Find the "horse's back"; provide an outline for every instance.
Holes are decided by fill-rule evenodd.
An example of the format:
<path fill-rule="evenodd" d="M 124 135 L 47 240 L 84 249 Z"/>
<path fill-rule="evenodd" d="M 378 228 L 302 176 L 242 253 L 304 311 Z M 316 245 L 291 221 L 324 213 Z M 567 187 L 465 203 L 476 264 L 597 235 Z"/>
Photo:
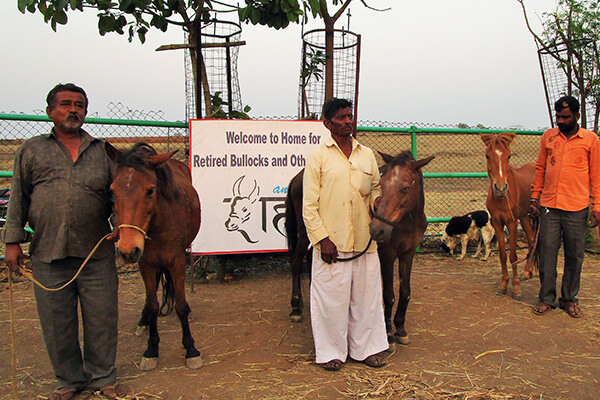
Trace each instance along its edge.
<path fill-rule="evenodd" d="M 178 226 L 185 227 L 185 247 L 189 246 L 196 236 L 199 230 L 201 221 L 201 209 L 200 200 L 197 192 L 193 186 L 192 179 L 189 167 L 184 163 L 178 160 L 170 159 L 169 166 L 173 172 L 174 186 L 185 193 L 176 200 L 172 208 L 174 214 L 171 219 L 171 223 Z"/>
<path fill-rule="evenodd" d="M 533 180 L 535 173 L 536 164 L 534 163 L 528 163 L 514 169 L 521 176 L 522 176 L 524 181 L 528 181 L 530 185 Z"/>

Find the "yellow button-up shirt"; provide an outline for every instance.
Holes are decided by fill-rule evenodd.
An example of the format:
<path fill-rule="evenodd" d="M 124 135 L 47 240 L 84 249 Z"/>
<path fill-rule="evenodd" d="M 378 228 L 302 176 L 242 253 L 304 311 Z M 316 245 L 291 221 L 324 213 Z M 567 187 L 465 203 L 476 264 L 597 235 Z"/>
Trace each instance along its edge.
<path fill-rule="evenodd" d="M 595 133 L 582 128 L 568 140 L 556 127 L 546 131 L 542 136 L 540 149 L 536 164 L 536 172 L 532 185 L 532 198 L 539 199 L 541 206 L 569 211 L 581 211 L 590 205 L 590 193 L 593 199 L 593 207 L 594 211 L 600 211 L 600 141 Z"/>
<path fill-rule="evenodd" d="M 312 153 L 308 159 L 304 174 L 303 187 L 303 216 L 309 239 L 315 247 L 320 248 L 318 243 L 327 237 L 336 245 L 338 251 L 347 252 L 359 252 L 364 250 L 370 239 L 369 227 L 370 217 L 370 208 L 377 197 L 381 195 L 379 171 L 375 157 L 371 149 L 358 143 L 355 139 L 352 139 L 352 151 L 349 158 L 345 156 L 335 141 L 330 137 L 324 144 Z M 376 251 L 376 243 L 374 240 L 367 252 Z"/>

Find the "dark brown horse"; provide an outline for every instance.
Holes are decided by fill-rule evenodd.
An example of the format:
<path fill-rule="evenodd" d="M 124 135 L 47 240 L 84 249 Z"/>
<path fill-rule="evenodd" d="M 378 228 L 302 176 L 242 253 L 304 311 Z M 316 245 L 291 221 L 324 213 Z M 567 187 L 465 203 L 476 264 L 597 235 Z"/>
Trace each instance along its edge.
<path fill-rule="evenodd" d="M 303 319 L 303 304 L 301 284 L 301 276 L 303 268 L 305 254 L 307 257 L 307 263 L 310 269 L 311 261 L 311 253 L 308 249 L 310 243 L 306 232 L 306 228 L 302 217 L 303 178 L 304 168 L 290 181 L 287 191 L 285 204 L 286 210 L 286 219 L 285 226 L 292 273 L 292 293 L 291 302 L 292 310 L 290 314 L 290 318 L 292 322 L 301 322 Z"/>
<path fill-rule="evenodd" d="M 378 241 L 378 251 L 381 265 L 386 327 L 390 342 L 396 342 L 407 345 L 410 341 L 405 326 L 406 311 L 411 297 L 410 278 L 414 254 L 422 238 L 427 226 L 427 221 L 424 211 L 425 200 L 424 196 L 422 168 L 432 160 L 434 156 L 415 161 L 410 151 L 405 151 L 394 157 L 386 154 L 380 153 L 386 163 L 381 170 L 382 174 L 381 179 L 382 196 L 377 209 L 370 224 L 370 232 L 373 239 Z M 400 288 L 398 305 L 394 318 L 394 326 L 391 319 L 393 306 L 395 302 L 394 289 L 394 262 L 398 258 Z M 393 326 L 397 328 L 394 333 Z"/>
<path fill-rule="evenodd" d="M 513 271 L 513 298 L 520 299 L 522 294 L 518 273 L 518 266 L 516 249 L 517 235 L 517 221 L 521 221 L 521 226 L 526 234 L 530 253 L 532 252 L 534 237 L 534 232 L 528 212 L 528 207 L 531 195 L 531 185 L 535 172 L 535 163 L 526 164 L 518 168 L 512 168 L 508 162 L 511 156 L 510 145 L 516 137 L 514 133 L 505 132 L 497 135 L 493 134 L 481 134 L 481 138 L 486 146 L 487 171 L 490 182 L 486 205 L 491 216 L 497 239 L 502 272 L 502 279 L 498 290 L 499 294 L 506 294 L 509 280 L 507 265 L 506 245 L 504 235 L 504 227 L 507 226 L 510 243 L 510 260 Z M 521 276 L 522 280 L 532 278 L 533 270 L 532 254 L 528 254 L 527 261 Z"/>
<path fill-rule="evenodd" d="M 189 308 L 185 295 L 185 276 L 186 270 L 185 251 L 195 237 L 200 227 L 200 204 L 198 196 L 192 184 L 189 168 L 184 163 L 170 158 L 174 153 L 159 154 L 150 146 L 144 143 L 137 143 L 131 150 L 122 153 L 107 143 L 108 156 L 116 163 L 116 170 L 111 188 L 114 195 L 115 212 L 118 216 L 118 231 L 117 252 L 128 264 L 137 262 L 145 285 L 146 300 L 139 326 L 147 324 L 149 328 L 148 345 L 140 364 L 141 370 L 151 370 L 157 366 L 159 351 L 159 336 L 157 326 L 159 307 L 157 292 L 160 276 L 163 275 L 168 289 L 166 293 L 172 303 L 174 297 L 176 311 L 181 323 L 183 338 L 182 343 L 186 350 L 186 365 L 191 368 L 198 368 L 202 366 L 202 361 L 191 334 L 188 320 Z"/>
<path fill-rule="evenodd" d="M 379 244 L 378 249 L 381 262 L 386 320 L 386 325 L 390 338 L 404 344 L 408 344 L 408 335 L 403 327 L 410 294 L 410 275 L 414 253 L 424 233 L 427 223 L 424 211 L 424 200 L 421 168 L 432 160 L 433 156 L 416 162 L 410 153 L 407 151 L 395 157 L 381 154 L 387 164 L 381 167 L 383 196 L 378 209 L 379 220 L 374 220 L 371 224 L 371 233 L 375 240 L 388 240 Z M 291 259 L 293 282 L 290 319 L 295 322 L 301 321 L 303 306 L 300 277 L 309 242 L 302 217 L 302 189 L 303 169 L 291 181 L 288 187 L 286 202 L 286 230 Z M 400 304 L 396 313 L 395 324 L 397 328 L 396 335 L 392 334 L 391 314 L 394 303 L 393 276 L 393 263 L 397 257 L 400 262 L 401 287 L 400 292 Z M 310 266 L 310 256 L 306 262 Z M 381 219 L 387 221 L 382 224 Z"/>

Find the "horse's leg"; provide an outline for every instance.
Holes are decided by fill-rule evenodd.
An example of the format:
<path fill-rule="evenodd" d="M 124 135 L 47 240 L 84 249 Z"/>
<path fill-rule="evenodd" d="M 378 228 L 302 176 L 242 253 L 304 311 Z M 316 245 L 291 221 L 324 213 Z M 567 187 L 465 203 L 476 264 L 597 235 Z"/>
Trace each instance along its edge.
<path fill-rule="evenodd" d="M 198 369 L 203 365 L 200 353 L 194 346 L 194 340 L 191 334 L 188 317 L 190 312 L 190 308 L 185 295 L 185 259 L 182 257 L 177 257 L 170 269 L 171 278 L 173 279 L 173 285 L 175 300 L 175 309 L 181 324 L 182 332 L 182 343 L 186 351 L 185 359 L 187 368 Z"/>
<path fill-rule="evenodd" d="M 292 295 L 291 302 L 292 310 L 290 314 L 290 320 L 293 322 L 302 322 L 303 318 L 303 302 L 301 284 L 301 277 L 305 254 L 306 256 L 309 242 L 306 236 L 300 235 L 297 245 L 295 253 L 292 257 L 291 261 L 292 273 Z"/>
<path fill-rule="evenodd" d="M 146 302 L 144 308 L 147 318 L 149 330 L 149 334 L 147 348 L 143 355 L 140 365 L 140 370 L 152 370 L 158 365 L 159 343 L 160 340 L 157 327 L 157 321 L 159 309 L 159 304 L 157 296 L 157 284 L 156 269 L 148 266 L 140 261 L 139 266 L 144 283 L 146 292 Z"/>
<path fill-rule="evenodd" d="M 526 234 L 528 245 L 528 250 L 526 263 L 524 268 L 520 275 L 520 280 L 527 280 L 533 278 L 533 256 L 535 235 L 534 230 L 529 217 L 525 216 L 520 219 L 521 225 L 523 229 Z"/>
<path fill-rule="evenodd" d="M 406 314 L 411 295 L 410 278 L 413 259 L 416 250 L 414 249 L 403 254 L 398 258 L 399 264 L 399 281 L 400 281 L 398 306 L 394 318 L 394 324 L 396 328 L 395 339 L 400 343 L 406 345 L 410 343 L 409 337 L 404 325 L 405 325 Z"/>
<path fill-rule="evenodd" d="M 507 265 L 506 244 L 504 234 L 504 226 L 501 222 L 496 223 L 496 221 L 493 225 L 495 230 L 497 239 L 498 247 L 498 251 L 500 259 L 502 274 L 501 282 L 498 289 L 497 293 L 504 295 L 507 293 L 507 289 L 509 278 L 508 274 Z"/>
<path fill-rule="evenodd" d="M 508 225 L 510 244 L 510 262 L 512 267 L 513 273 L 513 281 L 512 279 L 513 287 L 513 299 L 517 300 L 521 300 L 522 293 L 520 285 L 520 281 L 518 277 L 518 264 L 517 262 L 518 258 L 516 249 L 517 249 L 517 220 L 512 220 Z"/>
<path fill-rule="evenodd" d="M 137 336 L 141 336 L 145 330 L 147 330 L 149 325 L 148 314 L 148 312 L 145 306 L 144 306 L 142 310 L 140 319 L 137 324 L 136 326 L 135 335 Z"/>
<path fill-rule="evenodd" d="M 386 328 L 386 331 L 388 335 L 388 341 L 393 343 L 394 339 L 392 333 L 393 326 L 391 317 L 393 308 L 395 302 L 394 285 L 394 269 L 393 269 L 395 257 L 395 253 L 388 243 L 380 243 L 378 246 L 378 254 L 380 262 L 382 281 L 384 312 Z"/>

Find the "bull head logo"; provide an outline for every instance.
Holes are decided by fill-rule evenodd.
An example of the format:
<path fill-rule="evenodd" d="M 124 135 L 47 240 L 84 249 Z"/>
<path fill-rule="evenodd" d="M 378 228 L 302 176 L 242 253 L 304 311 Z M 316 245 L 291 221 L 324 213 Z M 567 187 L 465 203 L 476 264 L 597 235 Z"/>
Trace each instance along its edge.
<path fill-rule="evenodd" d="M 243 224 L 251 218 L 251 206 L 259 199 L 260 189 L 257 184 L 256 180 L 254 180 L 254 185 L 249 194 L 243 194 L 241 188 L 245 175 L 243 175 L 236 180 L 233 185 L 233 197 L 231 203 L 230 211 L 225 226 L 228 231 L 238 231 L 245 239 L 248 243 L 257 243 L 257 240 L 252 240 L 246 230 L 242 228 Z"/>

